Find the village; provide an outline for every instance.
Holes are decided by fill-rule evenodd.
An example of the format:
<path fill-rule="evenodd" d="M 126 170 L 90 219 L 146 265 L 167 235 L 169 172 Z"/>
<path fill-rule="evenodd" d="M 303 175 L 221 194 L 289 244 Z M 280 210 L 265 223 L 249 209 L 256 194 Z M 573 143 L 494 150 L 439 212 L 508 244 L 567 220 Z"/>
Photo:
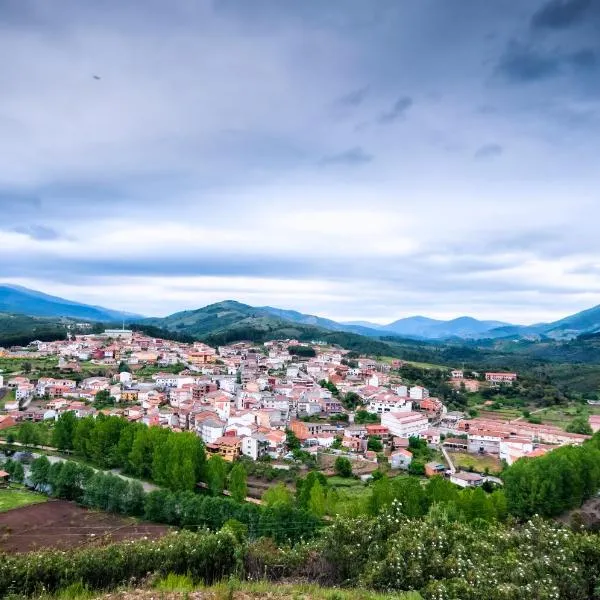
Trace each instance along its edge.
<path fill-rule="evenodd" d="M 345 349 L 294 340 L 273 340 L 260 345 L 243 342 L 213 348 L 199 342 L 188 344 L 155 338 L 126 329 L 112 329 L 100 334 L 75 335 L 66 340 L 33 343 L 29 348 L 0 349 L 0 358 L 32 361 L 53 357 L 62 376 L 33 378 L 25 374 L 0 376 L 0 388 L 6 388 L 0 419 L 0 431 L 27 421 L 51 422 L 69 410 L 79 418 L 100 414 L 121 416 L 131 422 L 196 433 L 204 442 L 207 452 L 231 461 L 243 456 L 251 460 L 295 460 L 290 447 L 290 435 L 307 455 L 342 455 L 352 459 L 356 472 L 367 478 L 383 463 L 390 469 L 428 476 L 442 474 L 461 487 L 481 486 L 491 473 L 460 469 L 452 460 L 453 452 L 491 458 L 508 467 L 521 457 L 537 457 L 559 446 L 583 443 L 590 436 L 566 432 L 557 427 L 531 423 L 520 419 L 506 420 L 483 417 L 470 418 L 463 412 L 451 411 L 425 387 L 404 381 L 399 373 L 403 361 L 354 356 Z M 478 379 L 466 378 L 461 369 L 448 372 L 449 384 L 457 389 L 474 391 L 483 386 L 510 385 L 517 380 L 517 373 L 484 373 Z M 435 458 L 415 470 L 414 439 L 421 439 Z M 106 376 L 83 376 L 90 365 L 106 370 Z M 593 431 L 600 429 L 600 416 L 589 417 Z"/>

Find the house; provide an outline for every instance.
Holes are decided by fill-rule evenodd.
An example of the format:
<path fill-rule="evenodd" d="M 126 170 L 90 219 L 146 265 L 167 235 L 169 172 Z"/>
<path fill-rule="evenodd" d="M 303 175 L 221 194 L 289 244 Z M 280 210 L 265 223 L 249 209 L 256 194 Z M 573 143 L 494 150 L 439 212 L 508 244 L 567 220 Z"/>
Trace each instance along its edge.
<path fill-rule="evenodd" d="M 484 477 L 476 473 L 466 472 L 459 471 L 450 475 L 450 481 L 455 484 L 459 486 L 464 488 L 469 487 L 477 487 L 482 485 L 484 481 Z"/>
<path fill-rule="evenodd" d="M 0 415 L 0 430 L 7 429 L 16 425 L 16 421 L 14 417 L 10 415 Z"/>
<path fill-rule="evenodd" d="M 517 373 L 499 372 L 486 372 L 485 375 L 485 380 L 491 384 L 492 386 L 496 386 L 501 384 L 510 385 L 517 379 Z"/>
<path fill-rule="evenodd" d="M 411 400 L 423 400 L 429 397 L 429 390 L 421 386 L 414 386 L 409 389 L 409 396 Z"/>
<path fill-rule="evenodd" d="M 454 379 L 462 379 L 464 378 L 464 374 L 462 370 L 452 370 L 451 373 L 451 378 Z"/>
<path fill-rule="evenodd" d="M 225 435 L 217 439 L 214 443 L 206 445 L 206 450 L 211 454 L 219 454 L 225 461 L 232 462 L 241 455 L 241 447 L 242 439 L 236 436 L 229 436 Z"/>
<path fill-rule="evenodd" d="M 411 452 L 405 449 L 400 449 L 393 452 L 390 456 L 390 465 L 392 469 L 402 469 L 406 470 L 409 466 L 412 461 L 413 456 Z"/>
<path fill-rule="evenodd" d="M 381 425 L 387 428 L 392 435 L 398 437 L 407 438 L 413 436 L 417 436 L 428 429 L 428 420 L 425 414 L 412 411 L 408 412 L 397 412 L 383 413 L 381 417 Z"/>
<path fill-rule="evenodd" d="M 447 467 L 443 464 L 434 462 L 430 462 L 425 464 L 425 475 L 428 477 L 432 477 L 436 475 L 444 475 Z"/>
<path fill-rule="evenodd" d="M 3 470 L 0 470 L 0 487 L 7 487 L 9 483 L 9 479 L 10 477 L 9 473 Z"/>
<path fill-rule="evenodd" d="M 241 448 L 241 453 L 244 455 L 249 457 L 253 460 L 257 460 L 268 453 L 269 445 L 269 440 L 264 435 L 258 434 L 253 434 L 251 435 L 242 437 Z"/>

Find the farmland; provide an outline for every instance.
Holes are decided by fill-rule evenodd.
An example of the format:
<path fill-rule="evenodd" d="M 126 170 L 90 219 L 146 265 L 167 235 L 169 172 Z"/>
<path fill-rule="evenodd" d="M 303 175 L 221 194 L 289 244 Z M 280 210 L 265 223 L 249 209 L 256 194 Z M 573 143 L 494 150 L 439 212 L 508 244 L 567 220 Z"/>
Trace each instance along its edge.
<path fill-rule="evenodd" d="M 477 472 L 484 473 L 487 467 L 490 473 L 499 473 L 502 469 L 502 464 L 498 458 L 490 455 L 476 455 L 460 452 L 448 452 L 455 466 L 460 469 L 467 470 L 472 469 Z"/>
<path fill-rule="evenodd" d="M 55 548 L 63 550 L 92 544 L 99 545 L 114 541 L 161 537 L 169 531 L 168 527 L 155 524 L 142 522 L 107 513 L 93 511 L 82 508 L 71 502 L 59 500 L 17 508 L 0 514 L 0 552 L 26 552 L 42 548 Z"/>
<path fill-rule="evenodd" d="M 0 489 L 0 513 L 32 504 L 42 503 L 47 500 L 44 496 L 30 492 L 24 489 Z"/>

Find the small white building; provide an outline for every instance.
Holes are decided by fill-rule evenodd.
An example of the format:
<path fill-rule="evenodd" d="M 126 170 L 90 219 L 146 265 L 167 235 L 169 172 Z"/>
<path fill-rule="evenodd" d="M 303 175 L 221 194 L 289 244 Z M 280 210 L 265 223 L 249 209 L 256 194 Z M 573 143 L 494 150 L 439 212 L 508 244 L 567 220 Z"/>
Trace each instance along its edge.
<path fill-rule="evenodd" d="M 246 436 L 242 436 L 241 449 L 242 454 L 249 457 L 253 460 L 257 460 L 268 453 L 269 442 L 266 437 L 259 434 L 253 434 Z"/>
<path fill-rule="evenodd" d="M 203 441 L 207 444 L 213 443 L 223 435 L 226 424 L 225 422 L 214 419 L 207 419 L 202 421 L 198 428 L 198 431 Z"/>
<path fill-rule="evenodd" d="M 409 390 L 409 396 L 411 400 L 423 400 L 429 397 L 429 390 L 421 386 L 412 386 Z"/>
<path fill-rule="evenodd" d="M 392 469 L 402 469 L 407 470 L 412 461 L 413 456 L 410 451 L 404 449 L 400 449 L 390 454 L 390 465 Z"/>
<path fill-rule="evenodd" d="M 471 487 L 477 487 L 481 486 L 484 482 L 484 477 L 476 473 L 466 472 L 459 471 L 450 475 L 450 481 L 455 484 L 459 486 L 464 488 Z"/>

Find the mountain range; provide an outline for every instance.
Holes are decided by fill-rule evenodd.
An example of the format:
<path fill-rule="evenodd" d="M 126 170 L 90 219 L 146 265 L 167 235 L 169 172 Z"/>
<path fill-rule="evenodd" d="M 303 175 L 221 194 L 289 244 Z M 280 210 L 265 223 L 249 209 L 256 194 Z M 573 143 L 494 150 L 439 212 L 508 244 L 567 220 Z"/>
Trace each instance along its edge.
<path fill-rule="evenodd" d="M 267 306 L 255 307 L 231 300 L 220 302 L 198 309 L 179 312 L 160 318 L 145 318 L 139 315 L 71 301 L 19 286 L 0 284 L 0 313 L 14 313 L 40 317 L 65 317 L 90 321 L 111 322 L 138 322 L 167 330 L 197 337 L 204 337 L 217 334 L 233 337 L 249 330 L 271 334 L 276 331 L 283 335 L 287 332 L 290 338 L 301 329 L 304 334 L 318 336 L 324 332 L 341 332 L 376 338 L 403 338 L 419 340 L 440 340 L 527 339 L 531 340 L 548 339 L 571 339 L 583 334 L 600 332 L 600 305 L 557 321 L 529 326 L 515 325 L 498 321 L 485 321 L 466 316 L 446 321 L 419 316 L 404 318 L 385 325 L 365 321 L 341 322 L 296 311 Z"/>
<path fill-rule="evenodd" d="M 88 321 L 96 321 L 105 322 L 126 320 L 130 321 L 140 319 L 141 315 L 133 314 L 85 304 L 50 295 L 34 290 L 20 286 L 0 284 L 0 312 L 7 313 L 23 314 L 38 317 L 63 317 Z"/>

